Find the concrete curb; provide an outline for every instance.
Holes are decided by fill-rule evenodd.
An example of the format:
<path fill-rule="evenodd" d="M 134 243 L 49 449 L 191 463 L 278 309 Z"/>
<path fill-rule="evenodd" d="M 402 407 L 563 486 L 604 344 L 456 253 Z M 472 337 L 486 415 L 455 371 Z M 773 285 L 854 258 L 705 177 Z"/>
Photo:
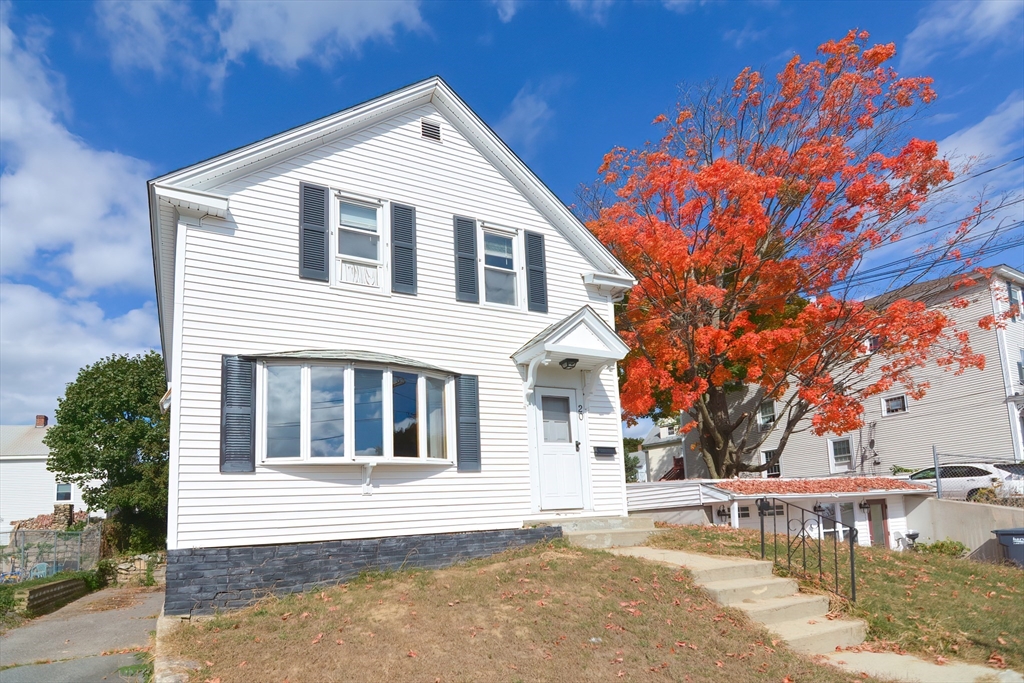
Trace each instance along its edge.
<path fill-rule="evenodd" d="M 171 658 L 167 653 L 166 639 L 181 625 L 182 618 L 165 616 L 162 611 L 157 620 L 156 636 L 154 646 L 153 674 L 152 683 L 189 683 L 190 672 L 201 668 L 200 662 L 192 660 L 186 660 Z"/>

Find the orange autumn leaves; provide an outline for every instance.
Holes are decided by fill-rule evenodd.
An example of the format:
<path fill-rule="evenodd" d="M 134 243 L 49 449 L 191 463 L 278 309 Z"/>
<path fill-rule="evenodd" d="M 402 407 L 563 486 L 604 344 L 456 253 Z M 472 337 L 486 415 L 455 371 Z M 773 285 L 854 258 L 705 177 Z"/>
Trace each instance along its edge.
<path fill-rule="evenodd" d="M 905 125 L 919 107 L 936 98 L 929 78 L 901 78 L 887 64 L 896 53 L 893 44 L 868 46 L 868 34 L 853 32 L 821 46 L 817 60 L 805 62 L 795 55 L 771 84 L 758 72 L 746 68 L 729 87 L 691 91 L 674 120 L 660 115 L 655 122 L 665 127 L 663 139 L 640 150 L 613 149 L 599 171 L 615 197 L 588 226 L 639 279 L 622 305 L 618 321 L 622 336 L 633 350 L 623 364 L 622 404 L 627 417 L 682 411 L 698 416 L 696 405 L 709 393 L 739 382 L 758 386 L 773 399 L 790 394 L 808 410 L 816 433 L 849 431 L 861 426 L 862 399 L 901 384 L 909 396 L 920 397 L 928 388 L 910 372 L 932 360 L 956 371 L 983 367 L 984 358 L 974 352 L 946 313 L 905 299 L 874 306 L 854 286 L 856 269 L 868 251 L 920 229 L 927 201 L 956 175 L 934 142 L 904 137 Z M 715 426 L 726 440 L 737 427 L 735 414 Z M 880 350 L 870 361 L 863 351 L 869 338 L 879 340 Z M 701 438 L 707 440 L 710 412 L 704 412 Z"/>

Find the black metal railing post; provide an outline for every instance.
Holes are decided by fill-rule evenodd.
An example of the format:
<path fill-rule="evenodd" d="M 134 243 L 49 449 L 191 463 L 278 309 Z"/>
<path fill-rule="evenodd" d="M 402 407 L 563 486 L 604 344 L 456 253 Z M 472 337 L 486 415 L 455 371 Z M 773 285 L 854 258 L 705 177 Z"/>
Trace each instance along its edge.
<path fill-rule="evenodd" d="M 855 566 L 855 554 L 854 550 L 858 533 L 856 528 L 852 526 L 850 536 L 850 571 L 851 593 L 851 601 L 856 603 Z"/>

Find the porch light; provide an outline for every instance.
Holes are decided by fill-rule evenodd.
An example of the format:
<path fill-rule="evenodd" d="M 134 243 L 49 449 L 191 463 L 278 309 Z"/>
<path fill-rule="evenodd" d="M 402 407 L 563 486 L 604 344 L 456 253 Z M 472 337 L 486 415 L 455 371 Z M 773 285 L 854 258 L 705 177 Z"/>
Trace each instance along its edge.
<path fill-rule="evenodd" d="M 716 513 L 720 519 L 724 520 L 730 517 L 730 513 L 724 505 L 719 507 Z"/>
<path fill-rule="evenodd" d="M 826 511 L 825 507 L 821 503 L 816 501 L 812 509 L 815 513 L 819 515 L 823 515 Z"/>
<path fill-rule="evenodd" d="M 859 504 L 858 506 L 860 510 L 866 511 L 870 510 L 870 503 L 864 500 L 862 500 Z"/>
<path fill-rule="evenodd" d="M 565 370 L 570 370 L 576 367 L 579 359 L 575 358 L 565 358 L 558 363 Z"/>

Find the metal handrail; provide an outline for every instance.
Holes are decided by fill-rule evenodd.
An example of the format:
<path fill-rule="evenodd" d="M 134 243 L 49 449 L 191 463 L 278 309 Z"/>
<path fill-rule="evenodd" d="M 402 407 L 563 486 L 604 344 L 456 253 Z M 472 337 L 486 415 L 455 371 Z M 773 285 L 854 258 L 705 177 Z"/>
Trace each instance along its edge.
<path fill-rule="evenodd" d="M 857 539 L 857 529 L 838 520 L 832 516 L 805 509 L 790 502 L 767 497 L 756 500 L 760 520 L 761 542 L 761 558 L 766 560 L 767 552 L 765 517 L 772 517 L 772 557 L 774 565 L 783 566 L 792 574 L 796 563 L 796 572 L 808 577 L 813 577 L 814 554 L 817 556 L 817 574 L 819 583 L 827 588 L 825 575 L 832 574 L 834 587 L 828 590 L 856 602 L 856 577 L 855 550 Z M 843 592 L 840 580 L 840 535 L 840 531 L 849 541 L 849 593 Z M 780 535 L 777 527 L 780 506 L 784 507 L 786 523 L 784 558 L 785 564 L 780 562 L 779 551 Z M 827 558 L 828 542 L 823 546 L 826 519 L 833 525 L 831 558 Z M 799 511 L 799 518 L 790 515 L 792 508 Z M 808 550 L 811 554 L 811 566 L 808 565 Z"/>

